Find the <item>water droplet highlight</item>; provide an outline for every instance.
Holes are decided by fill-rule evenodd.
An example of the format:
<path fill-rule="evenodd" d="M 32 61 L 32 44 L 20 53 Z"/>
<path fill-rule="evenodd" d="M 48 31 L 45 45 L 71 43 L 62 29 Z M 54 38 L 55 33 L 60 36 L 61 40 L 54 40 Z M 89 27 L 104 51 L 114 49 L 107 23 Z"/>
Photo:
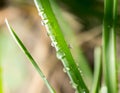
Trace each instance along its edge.
<path fill-rule="evenodd" d="M 47 20 L 42 20 L 41 23 L 44 27 L 46 24 L 48 24 L 49 21 Z"/>
<path fill-rule="evenodd" d="M 67 73 L 66 72 L 66 69 L 64 68 L 63 67 L 63 72 Z"/>
<path fill-rule="evenodd" d="M 86 90 L 84 89 L 83 88 L 82 93 L 86 93 Z"/>
<path fill-rule="evenodd" d="M 66 70 L 69 71 L 71 69 L 68 67 L 66 67 Z"/>
<path fill-rule="evenodd" d="M 41 24 L 44 26 L 45 25 L 44 21 L 42 19 Z"/>
<path fill-rule="evenodd" d="M 54 43 L 51 43 L 51 46 L 54 47 Z"/>
<path fill-rule="evenodd" d="M 65 57 L 65 53 L 61 50 L 57 51 L 57 58 L 59 59 L 63 59 Z"/>
<path fill-rule="evenodd" d="M 77 89 L 78 85 L 76 83 L 72 83 L 72 87 L 75 89 Z"/>

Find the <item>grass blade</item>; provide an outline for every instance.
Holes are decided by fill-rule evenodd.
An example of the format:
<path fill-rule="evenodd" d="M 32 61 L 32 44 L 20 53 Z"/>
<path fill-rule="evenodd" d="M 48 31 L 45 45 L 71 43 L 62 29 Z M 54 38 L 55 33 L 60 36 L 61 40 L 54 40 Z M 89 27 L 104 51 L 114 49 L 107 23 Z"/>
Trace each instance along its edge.
<path fill-rule="evenodd" d="M 0 93 L 3 93 L 3 75 L 2 66 L 1 55 L 0 56 Z"/>
<path fill-rule="evenodd" d="M 87 86 L 91 85 L 92 79 L 93 79 L 92 76 L 92 72 L 88 63 L 88 62 L 83 54 L 81 49 L 80 49 L 78 44 L 76 43 L 77 41 L 75 36 L 73 32 L 75 31 L 72 31 L 72 29 L 63 16 L 59 6 L 57 4 L 56 0 L 50 0 L 50 3 L 53 11 L 60 26 L 63 32 L 65 38 L 68 44 L 70 44 L 73 48 L 71 50 L 72 53 L 74 58 L 75 58 L 75 60 L 80 69 L 84 75 L 83 81 L 84 79 L 85 83 L 87 83 Z M 89 85 L 88 83 L 89 81 L 90 83 Z"/>
<path fill-rule="evenodd" d="M 118 91 L 117 81 L 116 60 L 116 28 L 115 30 L 116 26 L 117 12 L 117 0 L 105 0 L 105 8 L 104 12 L 105 10 L 104 17 L 103 32 L 103 64 L 104 70 L 105 82 L 107 86 L 107 89 L 108 93 L 117 93 Z"/>
<path fill-rule="evenodd" d="M 35 68 L 37 72 L 38 71 L 39 74 L 43 80 L 50 91 L 52 93 L 57 93 L 55 91 L 49 83 L 44 75 L 38 65 L 30 54 L 29 52 L 23 44 L 21 40 L 19 38 L 14 31 L 12 27 L 11 28 L 7 20 L 7 19 L 5 21 L 8 28 L 12 36 L 18 45 L 23 51 L 30 61 Z"/>
<path fill-rule="evenodd" d="M 3 93 L 3 62 L 2 62 L 2 53 L 4 52 L 2 50 L 3 50 L 3 43 L 2 42 L 0 42 L 0 93 Z M 2 37 L 2 35 L 0 35 Z M 2 39 L 1 37 L 0 39 Z M 1 41 L 1 40 L 0 40 Z"/>
<path fill-rule="evenodd" d="M 52 10 L 49 0 L 34 0 L 39 13 L 43 20 L 43 24 L 44 23 L 47 30 L 49 36 L 52 42 L 52 46 L 53 44 L 54 46 L 55 47 L 58 59 L 60 59 L 62 62 L 70 79 L 72 84 L 72 85 L 78 93 L 87 93 L 89 92 L 86 86 L 78 69 L 76 64 L 75 63 L 73 58 L 71 54 L 67 44 L 66 43 L 64 38 L 60 27 Z"/>
<path fill-rule="evenodd" d="M 101 48 L 99 47 L 95 49 L 94 56 L 95 60 L 94 58 L 94 65 L 95 63 L 94 70 L 94 76 L 93 81 L 94 79 L 93 83 L 91 93 L 99 93 L 99 91 L 101 79 L 102 66 L 101 55 Z"/>

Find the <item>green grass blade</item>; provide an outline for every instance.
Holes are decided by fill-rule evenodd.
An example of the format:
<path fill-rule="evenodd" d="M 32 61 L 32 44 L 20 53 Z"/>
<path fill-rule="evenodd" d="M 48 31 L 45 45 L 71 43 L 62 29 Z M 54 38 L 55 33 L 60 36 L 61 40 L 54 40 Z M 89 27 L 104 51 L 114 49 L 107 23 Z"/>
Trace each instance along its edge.
<path fill-rule="evenodd" d="M 99 47 L 95 49 L 94 54 L 94 59 L 95 57 L 94 62 L 95 66 L 94 67 L 94 75 L 92 88 L 91 93 L 99 93 L 100 83 L 101 85 L 100 81 L 101 83 L 101 77 L 102 67 L 101 54 L 101 48 Z"/>
<path fill-rule="evenodd" d="M 3 70 L 2 66 L 1 55 L 0 56 L 0 93 L 3 93 Z M 0 52 L 0 54 L 1 54 L 1 53 Z"/>
<path fill-rule="evenodd" d="M 72 85 L 78 93 L 87 93 L 89 92 L 86 86 L 78 69 L 76 64 L 75 63 L 73 58 L 70 52 L 68 45 L 66 43 L 62 33 L 61 29 L 53 12 L 50 4 L 49 0 L 34 0 L 37 8 L 41 17 L 42 17 L 43 21 L 43 23 L 44 23 L 47 30 L 49 36 L 52 41 L 52 45 L 54 45 L 54 47 L 55 47 L 58 59 L 60 59 L 62 62 L 70 79 L 72 84 Z"/>
<path fill-rule="evenodd" d="M 104 12 L 105 10 L 104 17 L 103 32 L 103 64 L 104 70 L 105 82 L 107 86 L 107 89 L 108 93 L 117 93 L 118 91 L 117 80 L 116 61 L 117 63 L 116 58 L 116 28 L 115 30 L 116 26 L 117 10 L 117 0 L 105 0 L 105 8 Z"/>
<path fill-rule="evenodd" d="M 2 56 L 3 50 L 2 52 L 3 46 L 2 42 L 0 42 L 0 93 L 3 93 L 3 69 Z M 0 35 L 0 37 L 2 37 L 2 35 Z M 0 38 L 1 39 L 3 38 Z M 1 41 L 2 40 L 0 40 L 0 41 Z"/>
<path fill-rule="evenodd" d="M 55 91 L 47 80 L 43 73 L 42 72 L 38 65 L 30 54 L 29 52 L 23 44 L 21 40 L 19 38 L 14 31 L 12 27 L 11 28 L 7 20 L 5 20 L 7 26 L 12 36 L 18 45 L 23 51 L 30 61 L 35 68 L 37 72 L 38 71 L 39 74 L 43 80 L 50 91 L 52 93 L 57 93 Z"/>
<path fill-rule="evenodd" d="M 53 11 L 56 17 L 56 19 L 57 19 L 60 26 L 62 30 L 66 40 L 68 44 L 70 44 L 73 48 L 71 50 L 72 53 L 74 58 L 75 58 L 75 60 L 77 64 L 81 70 L 84 75 L 83 81 L 84 79 L 87 84 L 88 87 L 89 85 L 88 83 L 89 81 L 91 86 L 92 76 L 92 72 L 88 63 L 88 62 L 83 54 L 81 49 L 80 49 L 78 44 L 76 43 L 77 41 L 75 36 L 73 32 L 75 31 L 72 31 L 72 29 L 63 16 L 59 6 L 57 4 L 56 0 L 50 0 L 50 3 Z"/>

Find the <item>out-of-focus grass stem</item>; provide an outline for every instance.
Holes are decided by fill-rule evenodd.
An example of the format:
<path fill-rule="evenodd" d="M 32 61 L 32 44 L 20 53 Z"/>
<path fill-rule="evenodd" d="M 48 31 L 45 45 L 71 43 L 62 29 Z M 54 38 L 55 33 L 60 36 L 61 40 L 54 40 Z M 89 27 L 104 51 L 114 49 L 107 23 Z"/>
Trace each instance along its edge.
<path fill-rule="evenodd" d="M 102 60 L 101 55 L 102 57 L 101 52 L 102 54 L 101 49 L 102 48 L 98 47 L 96 49 L 95 47 L 94 56 L 94 65 L 95 63 L 94 68 L 94 73 L 93 84 L 91 89 L 91 93 L 99 93 L 99 92 L 101 81 L 102 67 Z"/>
<path fill-rule="evenodd" d="M 116 21 L 117 17 L 117 0 L 105 0 L 104 7 L 105 5 L 104 12 L 104 17 L 103 32 L 103 66 L 104 70 L 103 68 L 105 79 L 105 85 L 106 83 L 108 93 L 117 93 L 118 91 L 117 83 L 116 62 L 117 62 L 116 59 L 117 61 L 116 56 L 116 23 L 117 19 Z"/>

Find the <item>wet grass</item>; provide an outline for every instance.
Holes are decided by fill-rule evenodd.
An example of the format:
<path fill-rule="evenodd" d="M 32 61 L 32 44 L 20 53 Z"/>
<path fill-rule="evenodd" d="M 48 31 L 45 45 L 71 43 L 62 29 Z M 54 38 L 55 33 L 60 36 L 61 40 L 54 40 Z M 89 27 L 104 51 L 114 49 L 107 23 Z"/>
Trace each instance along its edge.
<path fill-rule="evenodd" d="M 95 63 L 93 79 L 93 83 L 91 89 L 88 88 L 87 83 L 85 85 L 84 76 L 83 78 L 80 72 L 82 72 L 81 71 L 85 73 L 85 70 L 91 72 L 88 66 L 87 66 L 84 68 L 82 68 L 86 63 L 81 64 L 80 67 L 81 68 L 79 71 L 79 68 L 74 59 L 72 55 L 68 45 L 64 37 L 63 32 L 64 28 L 67 30 L 69 30 L 69 28 L 65 27 L 61 27 L 60 22 L 56 16 L 57 12 L 58 11 L 54 10 L 58 8 L 54 1 L 50 0 L 34 0 L 39 14 L 42 19 L 42 22 L 45 27 L 50 38 L 52 43 L 51 44 L 56 50 L 56 55 L 59 60 L 63 63 L 65 70 L 70 79 L 71 84 L 76 91 L 78 93 L 99 93 L 100 90 L 102 91 L 100 93 L 118 93 L 117 71 L 116 65 L 117 60 L 116 53 L 116 34 L 117 14 L 117 9 L 118 5 L 117 4 L 117 0 L 104 0 L 104 12 L 103 27 L 102 38 L 103 42 L 101 47 L 102 47 L 102 51 L 100 47 L 99 49 L 98 47 L 95 51 L 94 61 Z M 6 19 L 6 23 L 8 27 L 8 28 L 14 39 L 25 54 L 29 59 L 32 64 L 39 73 L 43 80 L 47 86 L 51 93 L 55 93 L 55 91 L 46 78 L 37 64 L 19 38 L 14 31 L 12 27 L 10 27 Z M 101 76 L 103 72 L 104 79 L 105 80 L 101 81 L 102 76 Z M 84 58 L 80 56 L 81 59 Z M 105 89 L 105 90 L 102 89 L 106 88 Z"/>

